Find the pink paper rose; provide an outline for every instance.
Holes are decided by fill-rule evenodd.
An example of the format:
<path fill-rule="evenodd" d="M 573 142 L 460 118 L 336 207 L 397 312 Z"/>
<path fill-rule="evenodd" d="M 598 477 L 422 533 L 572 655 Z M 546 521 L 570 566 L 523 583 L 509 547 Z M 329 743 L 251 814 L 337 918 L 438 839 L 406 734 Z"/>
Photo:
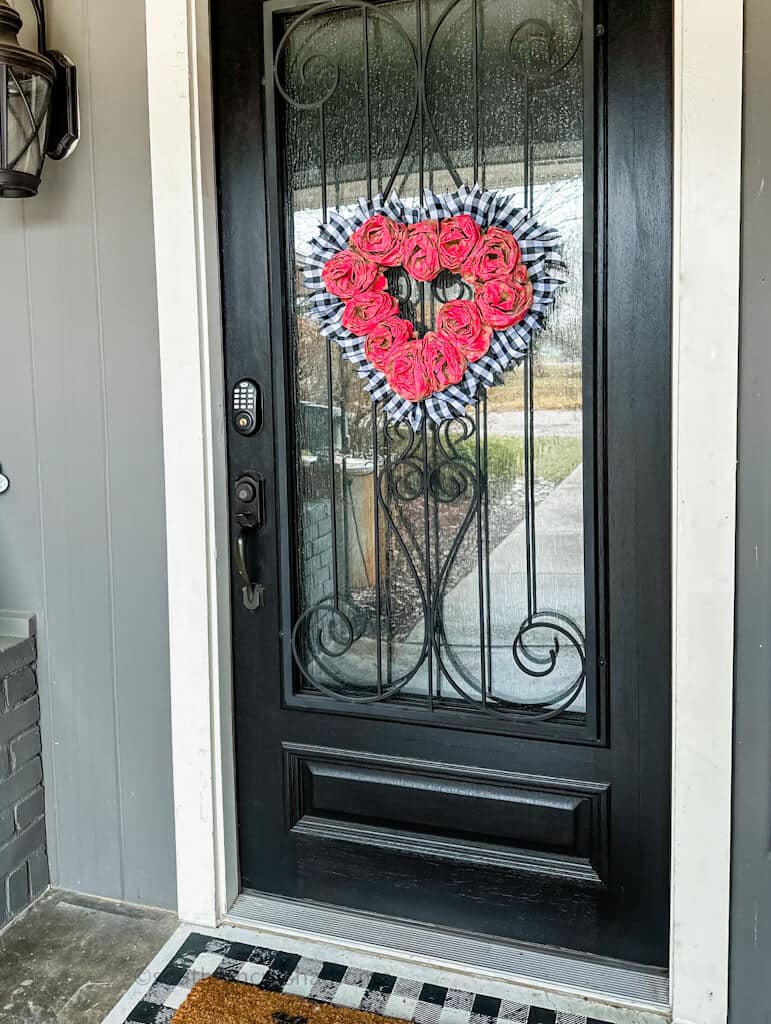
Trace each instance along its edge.
<path fill-rule="evenodd" d="M 522 275 L 516 275 L 507 280 L 492 280 L 480 286 L 476 292 L 476 299 L 479 310 L 485 322 L 495 329 L 505 329 L 519 323 L 525 316 L 533 301 L 533 287 L 529 280 L 524 282 L 517 278 Z"/>
<path fill-rule="evenodd" d="M 426 377 L 429 383 L 431 392 L 440 391 L 460 382 L 467 368 L 468 360 L 459 346 L 434 332 L 428 332 L 422 340 L 423 348 L 423 359 Z"/>
<path fill-rule="evenodd" d="M 520 262 L 516 267 L 512 275 L 512 280 L 522 284 L 529 284 L 529 276 L 527 268 L 524 263 Z"/>
<path fill-rule="evenodd" d="M 402 264 L 407 272 L 416 280 L 425 282 L 433 280 L 438 274 L 440 269 L 439 246 L 439 226 L 437 221 L 422 221 L 416 224 L 408 225 L 402 247 Z"/>
<path fill-rule="evenodd" d="M 433 389 L 432 384 L 427 375 L 423 357 L 423 342 L 416 338 L 394 349 L 386 367 L 386 375 L 390 386 L 398 395 L 412 402 L 422 401 L 430 395 Z"/>
<path fill-rule="evenodd" d="M 369 290 L 374 285 L 379 273 L 378 265 L 371 262 L 356 253 L 345 249 L 329 259 L 325 264 L 322 270 L 322 277 L 327 291 L 334 296 L 346 300 L 359 292 Z"/>
<path fill-rule="evenodd" d="M 369 334 L 365 343 L 365 350 L 367 357 L 374 367 L 382 372 L 386 372 L 389 361 L 396 350 L 413 339 L 414 335 L 414 328 L 410 321 L 394 316 L 390 316 L 380 322 Z"/>
<path fill-rule="evenodd" d="M 351 235 L 349 243 L 350 247 L 369 260 L 382 266 L 392 267 L 400 264 L 402 256 L 402 243 L 406 227 L 381 214 L 376 214 L 369 218 Z"/>
<path fill-rule="evenodd" d="M 494 279 L 507 278 L 513 273 L 520 259 L 519 245 L 513 235 L 503 229 L 492 227 L 486 231 L 462 265 L 461 272 L 464 279 L 478 283 L 484 283 Z"/>
<path fill-rule="evenodd" d="M 455 273 L 459 272 L 463 263 L 471 253 L 481 237 L 481 229 L 474 219 L 468 214 L 462 214 L 442 221 L 440 225 L 439 238 L 439 251 L 441 266 L 445 269 Z"/>
<path fill-rule="evenodd" d="M 485 355 L 489 348 L 492 332 L 491 327 L 483 323 L 476 303 L 470 300 L 461 299 L 448 302 L 439 310 L 437 317 L 437 333 L 459 347 L 469 361 L 475 361 Z"/>
<path fill-rule="evenodd" d="M 366 336 L 384 319 L 396 313 L 398 306 L 396 299 L 385 291 L 385 278 L 381 275 L 376 281 L 372 289 L 355 294 L 346 303 L 342 318 L 342 325 L 357 336 Z"/>

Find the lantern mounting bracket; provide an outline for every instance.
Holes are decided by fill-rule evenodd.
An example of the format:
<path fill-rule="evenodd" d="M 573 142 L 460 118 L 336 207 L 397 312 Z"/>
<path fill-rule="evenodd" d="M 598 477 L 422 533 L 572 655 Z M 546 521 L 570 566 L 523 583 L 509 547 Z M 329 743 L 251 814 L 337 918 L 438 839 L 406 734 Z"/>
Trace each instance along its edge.
<path fill-rule="evenodd" d="M 52 93 L 46 149 L 46 153 L 49 158 L 56 160 L 64 159 L 74 151 L 80 136 L 79 109 L 77 98 L 77 70 L 73 62 L 58 50 L 49 50 L 47 43 L 47 30 L 44 0 L 30 0 L 37 22 L 38 50 L 52 61 L 57 72 Z"/>

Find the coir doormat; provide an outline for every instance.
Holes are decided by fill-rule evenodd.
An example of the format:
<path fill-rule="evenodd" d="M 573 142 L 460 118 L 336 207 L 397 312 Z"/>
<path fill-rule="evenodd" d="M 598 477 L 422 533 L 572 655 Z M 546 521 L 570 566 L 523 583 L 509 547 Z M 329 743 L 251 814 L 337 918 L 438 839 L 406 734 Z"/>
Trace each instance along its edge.
<path fill-rule="evenodd" d="M 315 1002 L 302 997 L 267 991 L 257 986 L 212 977 L 197 983 L 173 1019 L 174 1024 L 384 1024 L 404 1024 L 393 1018 L 386 1018 L 362 1010 L 340 1007 L 327 1003 Z"/>
<path fill-rule="evenodd" d="M 594 1019 L 354 967 L 192 932 L 143 998 L 126 1019 L 126 1024 L 237 1024 L 400 1024 L 406 1020 L 418 1024 L 604 1024 Z"/>

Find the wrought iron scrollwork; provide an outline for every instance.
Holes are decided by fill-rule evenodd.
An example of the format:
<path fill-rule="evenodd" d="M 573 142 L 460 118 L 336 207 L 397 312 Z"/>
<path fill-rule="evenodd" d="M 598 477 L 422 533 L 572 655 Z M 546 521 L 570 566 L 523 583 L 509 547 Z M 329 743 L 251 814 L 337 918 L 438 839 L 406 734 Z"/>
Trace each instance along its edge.
<path fill-rule="evenodd" d="M 290 92 L 283 80 L 282 61 L 292 36 L 309 20 L 332 12 L 338 13 L 342 6 L 335 0 L 329 0 L 313 6 L 293 20 L 276 46 L 274 58 L 274 81 L 279 92 L 286 103 L 299 110 L 316 110 L 319 114 L 319 139 L 321 155 L 322 192 L 326 193 L 326 148 L 327 136 L 325 109 L 336 95 L 340 81 L 340 69 L 327 52 L 317 51 L 302 57 L 297 73 L 300 86 L 312 91 L 314 85 L 309 81 L 311 68 L 322 69 L 331 75 L 331 81 L 318 93 L 305 101 Z M 405 44 L 414 66 L 417 80 L 421 77 L 421 58 L 413 40 L 398 21 L 381 5 L 362 0 L 346 0 L 346 8 L 360 10 L 365 38 L 365 55 L 363 71 L 365 98 L 369 107 L 368 61 L 366 56 L 368 19 L 373 18 L 389 26 Z M 408 149 L 418 116 L 421 92 L 419 87 L 415 93 L 412 115 L 408 118 L 398 156 L 383 192 L 387 195 L 391 192 Z M 322 204 L 326 215 L 327 203 L 324 195 Z"/>
<path fill-rule="evenodd" d="M 453 300 L 473 298 L 473 288 L 458 275 L 443 269 L 431 284 L 431 291 L 432 297 L 436 303 L 445 303 Z"/>
<path fill-rule="evenodd" d="M 477 675 L 466 665 L 446 632 L 445 607 L 456 559 L 480 514 L 487 489 L 486 475 L 464 446 L 478 435 L 478 426 L 470 417 L 415 431 L 406 423 L 394 424 L 384 419 L 382 436 L 391 453 L 377 473 L 377 505 L 389 538 L 399 551 L 414 590 L 420 635 L 402 647 L 409 652 L 411 663 L 390 676 L 383 673 L 380 612 L 368 626 L 377 639 L 345 664 L 357 641 L 366 640 L 367 628 L 361 621 L 355 626 L 355 612 L 328 598 L 307 609 L 296 622 L 291 640 L 295 660 L 305 681 L 324 694 L 358 704 L 375 704 L 394 698 L 415 683 L 433 687 L 428 672 L 441 679 L 452 701 L 462 701 L 466 707 L 505 717 L 517 715 L 544 722 L 566 711 L 580 695 L 586 678 L 585 641 L 579 626 L 563 612 L 535 610 L 520 624 L 509 647 L 509 665 L 533 681 L 543 681 L 571 657 L 576 669 L 541 695 L 534 691 L 528 698 L 511 698 L 500 692 L 489 670 Z M 462 505 L 463 517 L 454 534 L 443 536 L 450 546 L 438 561 L 425 546 L 404 508 L 417 502 L 426 506 Z M 478 647 L 483 658 L 489 658 L 489 642 Z M 437 540 L 427 524 L 425 536 L 431 544 Z M 372 658 L 375 662 L 377 684 L 372 677 Z M 498 675 L 511 675 L 503 670 L 498 658 Z"/>
<path fill-rule="evenodd" d="M 505 718 L 542 722 L 559 717 L 574 706 L 584 691 L 587 675 L 586 641 L 579 623 L 563 611 L 540 607 L 536 520 L 538 513 L 532 356 L 525 359 L 523 375 L 525 616 L 510 623 L 505 637 L 492 620 L 490 499 L 486 397 L 464 418 L 415 430 L 406 423 L 392 424 L 375 401 L 371 415 L 372 518 L 375 542 L 372 599 L 366 607 L 358 604 L 340 581 L 338 530 L 345 527 L 345 458 L 336 462 L 333 383 L 337 372 L 327 351 L 327 371 L 329 504 L 333 531 L 334 572 L 330 592 L 301 611 L 292 631 L 292 652 L 304 686 L 335 699 L 366 706 L 401 699 L 434 709 L 448 706 Z M 423 0 L 414 0 L 414 26 L 405 15 L 406 9 L 359 0 L 327 0 L 292 18 L 275 46 L 274 83 L 286 106 L 317 118 L 322 217 L 329 209 L 328 118 L 333 103 L 349 100 L 341 86 L 344 72 L 338 57 L 308 35 L 293 49 L 298 32 L 313 19 L 354 15 L 361 18 L 361 85 L 365 146 L 362 162 L 367 197 L 373 194 L 371 55 L 374 22 L 391 33 L 407 57 L 401 73 L 415 86 L 397 143 L 393 165 L 376 177 L 389 195 L 409 156 L 420 191 L 429 177 L 424 157 L 428 145 L 433 155 L 432 174 L 438 164 L 458 186 L 467 172 L 458 151 L 445 142 L 430 85 L 432 72 L 442 58 L 440 41 L 455 36 L 452 18 L 469 15 L 472 123 L 469 144 L 472 178 L 485 182 L 486 158 L 480 125 L 483 0 L 451 0 L 430 20 L 422 15 Z M 500 43 L 520 86 L 517 131 L 522 140 L 524 205 L 535 208 L 533 106 L 537 93 L 559 83 L 581 54 L 584 15 L 578 0 L 542 0 L 540 16 L 520 17 Z M 441 303 L 471 296 L 471 287 L 458 276 L 444 271 L 429 285 L 416 285 L 401 266 L 386 271 L 387 287 L 399 304 L 399 313 L 424 334 Z M 477 580 L 470 606 L 478 617 L 473 644 L 454 635 L 450 603 L 467 564 L 461 555 L 473 547 Z M 414 623 L 404 636 L 394 638 L 390 578 L 398 571 Z M 512 9 L 531 11 L 535 4 L 514 3 Z"/>

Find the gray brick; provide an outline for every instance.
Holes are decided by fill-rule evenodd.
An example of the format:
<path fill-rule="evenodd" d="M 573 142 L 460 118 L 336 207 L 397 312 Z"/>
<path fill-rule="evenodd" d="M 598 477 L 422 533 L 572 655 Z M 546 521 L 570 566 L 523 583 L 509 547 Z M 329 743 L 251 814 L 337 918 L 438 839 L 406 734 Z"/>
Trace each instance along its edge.
<path fill-rule="evenodd" d="M 35 759 L 0 783 L 0 812 L 15 804 L 42 783 L 42 767 L 40 758 L 36 757 Z"/>
<path fill-rule="evenodd" d="M 11 643 L 11 644 L 0 649 L 0 678 L 9 676 L 26 666 L 34 663 L 36 655 L 35 638 L 30 638 Z"/>
<path fill-rule="evenodd" d="M 37 849 L 30 857 L 28 863 L 30 888 L 33 898 L 41 894 L 48 886 L 50 881 L 48 857 L 44 849 Z"/>
<path fill-rule="evenodd" d="M 11 768 L 10 749 L 8 745 L 0 744 L 0 782 L 7 778 L 11 773 Z"/>
<path fill-rule="evenodd" d="M 42 746 L 39 726 L 35 726 L 13 739 L 10 744 L 11 760 L 13 769 L 17 770 L 41 753 Z"/>
<path fill-rule="evenodd" d="M 19 866 L 26 863 L 32 853 L 45 847 L 45 829 L 44 820 L 40 819 L 22 833 L 16 833 L 12 839 L 0 848 L 0 877 L 7 876 Z"/>
<path fill-rule="evenodd" d="M 14 814 L 12 809 L 8 809 L 0 815 L 0 846 L 7 842 L 14 832 L 15 826 Z"/>
<path fill-rule="evenodd" d="M 11 916 L 17 914 L 30 903 L 30 892 L 28 870 L 26 861 L 10 874 L 8 878 L 8 905 Z"/>
<path fill-rule="evenodd" d="M 15 819 L 17 828 L 22 831 L 38 818 L 43 816 L 45 807 L 44 800 L 44 789 L 41 787 L 18 802 L 15 809 Z"/>
<path fill-rule="evenodd" d="M 8 706 L 12 708 L 17 704 L 25 700 L 35 694 L 37 689 L 37 683 L 35 675 L 32 669 L 28 667 L 17 673 L 8 677 L 5 681 L 5 687 Z"/>
<path fill-rule="evenodd" d="M 40 706 L 39 699 L 36 695 L 18 704 L 12 709 L 0 715 L 0 744 L 8 743 L 12 739 L 33 726 L 38 724 L 40 719 Z"/>

